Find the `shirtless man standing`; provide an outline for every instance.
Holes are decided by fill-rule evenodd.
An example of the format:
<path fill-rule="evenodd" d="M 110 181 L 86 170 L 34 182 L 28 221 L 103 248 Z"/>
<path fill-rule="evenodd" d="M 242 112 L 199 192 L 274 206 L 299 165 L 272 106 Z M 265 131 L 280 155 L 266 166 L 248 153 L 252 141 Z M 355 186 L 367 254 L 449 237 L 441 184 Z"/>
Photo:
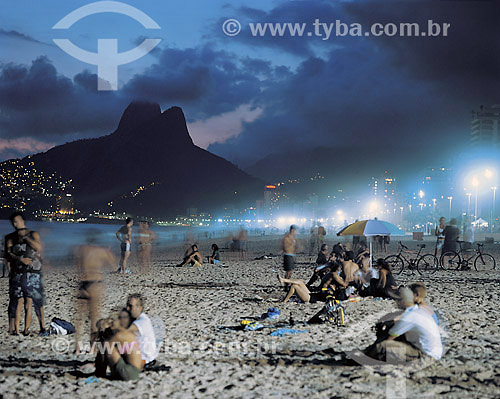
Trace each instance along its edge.
<path fill-rule="evenodd" d="M 130 255 L 131 248 L 133 219 L 129 217 L 125 220 L 125 224 L 115 233 L 117 238 L 121 243 L 121 255 L 120 260 L 119 267 L 117 271 L 119 274 L 120 270 L 124 275 L 125 273 L 128 259 Z"/>
<path fill-rule="evenodd" d="M 297 233 L 297 226 L 291 225 L 288 233 L 284 237 L 282 241 L 283 258 L 283 262 L 285 273 L 285 279 L 290 279 L 292 275 L 293 270 L 295 266 L 295 258 L 298 244 L 296 239 Z"/>
<path fill-rule="evenodd" d="M 116 260 L 110 251 L 106 248 L 96 245 L 96 236 L 93 232 L 89 232 L 87 240 L 87 244 L 77 247 L 75 251 L 75 256 L 80 277 L 79 289 L 77 299 L 77 319 L 75 335 L 76 341 L 76 353 L 79 354 L 81 349 L 81 343 L 80 341 L 83 321 L 82 317 L 88 313 L 90 318 L 90 329 L 91 337 L 97 332 L 97 328 L 96 324 L 98 319 L 101 306 L 101 299 L 104 291 L 103 276 L 103 268 L 106 267 L 112 268 L 115 264 Z"/>

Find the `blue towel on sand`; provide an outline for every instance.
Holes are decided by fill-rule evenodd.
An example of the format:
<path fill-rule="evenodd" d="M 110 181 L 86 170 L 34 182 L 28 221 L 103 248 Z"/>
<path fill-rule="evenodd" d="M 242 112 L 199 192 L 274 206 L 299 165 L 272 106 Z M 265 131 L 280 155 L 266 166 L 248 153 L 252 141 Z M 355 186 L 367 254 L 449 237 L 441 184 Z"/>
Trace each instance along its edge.
<path fill-rule="evenodd" d="M 306 333 L 309 331 L 305 330 L 301 330 L 284 328 L 281 328 L 274 331 L 269 335 L 274 336 L 279 336 L 281 337 L 285 335 L 290 334 Z"/>
<path fill-rule="evenodd" d="M 274 307 L 273 308 L 269 308 L 267 312 L 261 315 L 261 320 L 268 319 L 278 319 L 280 316 L 280 310 Z"/>

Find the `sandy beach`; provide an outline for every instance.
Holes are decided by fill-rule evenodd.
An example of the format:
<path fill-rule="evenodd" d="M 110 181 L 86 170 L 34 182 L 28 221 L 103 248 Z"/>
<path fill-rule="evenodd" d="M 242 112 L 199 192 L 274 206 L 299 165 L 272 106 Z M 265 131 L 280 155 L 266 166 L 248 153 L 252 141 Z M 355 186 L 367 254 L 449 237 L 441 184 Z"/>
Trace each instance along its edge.
<path fill-rule="evenodd" d="M 138 382 L 122 382 L 103 379 L 89 381 L 78 368 L 86 361 L 92 360 L 92 355 L 74 355 L 74 336 L 39 338 L 36 317 L 32 323 L 30 337 L 7 335 L 8 278 L 1 279 L 0 302 L 4 310 L 1 314 L 0 381 L 3 398 L 45 397 L 62 398 L 157 398 L 204 397 L 237 398 L 297 397 L 304 398 L 363 398 L 396 397 L 402 393 L 408 398 L 494 398 L 500 395 L 499 327 L 500 279 L 499 266 L 494 272 L 458 271 L 440 271 L 429 277 L 408 273 L 398 276 L 397 282 L 425 281 L 429 289 L 428 300 L 440 313 L 444 321 L 446 352 L 442 359 L 424 368 L 408 371 L 398 368 L 391 369 L 388 373 L 362 366 L 348 366 L 343 363 L 343 352 L 364 348 L 375 341 L 374 322 L 397 308 L 393 301 L 368 298 L 346 304 L 346 326 L 338 327 L 333 324 L 310 325 L 302 324 L 322 308 L 322 304 L 277 303 L 284 296 L 275 273 L 282 270 L 275 259 L 254 260 L 265 254 L 279 252 L 279 237 L 250 239 L 248 260 L 238 260 L 236 254 L 222 252 L 224 266 L 204 265 L 200 268 L 181 268 L 173 267 L 182 257 L 183 248 L 179 246 L 162 252 L 154 252 L 151 273 L 140 276 L 133 253 L 130 276 L 106 274 L 106 293 L 101 316 L 111 315 L 125 305 L 128 294 L 139 292 L 146 296 L 146 313 L 164 322 L 166 338 L 155 370 L 143 372 Z M 74 267 L 50 267 L 44 275 L 47 296 L 46 321 L 55 316 L 75 323 L 75 298 L 78 281 Z M 257 317 L 275 305 L 281 312 L 281 319 L 262 322 L 267 327 L 257 331 L 238 331 L 227 327 L 237 327 L 241 320 Z M 309 255 L 298 255 L 298 265 L 293 277 L 308 279 L 312 270 Z M 269 336 L 278 326 L 288 326 L 291 315 L 294 322 L 293 328 L 308 332 L 280 337 Z M 500 260 L 498 250 L 491 244 L 486 250 Z M 208 254 L 210 242 L 201 242 L 200 247 L 203 254 Z M 417 242 L 407 241 L 408 246 L 416 247 Z M 88 338 L 88 324 L 83 338 Z"/>

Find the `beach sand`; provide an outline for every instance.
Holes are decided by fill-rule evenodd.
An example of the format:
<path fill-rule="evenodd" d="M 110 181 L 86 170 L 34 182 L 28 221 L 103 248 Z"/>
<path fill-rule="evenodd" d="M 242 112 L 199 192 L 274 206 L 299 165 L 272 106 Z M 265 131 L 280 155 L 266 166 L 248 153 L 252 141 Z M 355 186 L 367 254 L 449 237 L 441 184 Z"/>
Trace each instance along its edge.
<path fill-rule="evenodd" d="M 248 261 L 237 260 L 236 254 L 222 252 L 224 266 L 204 265 L 200 268 L 182 268 L 172 267 L 181 259 L 183 247 L 154 252 L 152 270 L 148 275 L 140 275 L 132 254 L 132 276 L 106 274 L 106 294 L 101 316 L 111 315 L 125 305 L 128 294 L 139 292 L 146 297 L 146 312 L 151 317 L 160 318 L 165 326 L 166 339 L 155 370 L 143 372 L 138 382 L 123 382 L 101 379 L 91 382 L 77 368 L 92 357 L 88 354 L 74 355 L 74 335 L 39 338 L 37 319 L 33 318 L 30 337 L 11 337 L 7 332 L 8 280 L 1 279 L 0 303 L 4 310 L 1 314 L 0 381 L 2 398 L 40 397 L 67 398 L 164 398 L 190 397 L 251 398 L 286 397 L 315 398 L 376 398 L 380 397 L 433 398 L 491 398 L 500 396 L 499 269 L 491 273 L 471 271 L 440 271 L 429 278 L 405 273 L 397 278 L 398 283 L 423 280 L 429 287 L 428 300 L 443 316 L 442 326 L 447 330 L 445 354 L 441 360 L 424 367 L 408 370 L 399 367 L 381 371 L 362 366 L 345 366 L 342 360 L 343 352 L 364 348 L 375 340 L 374 323 L 384 315 L 397 309 L 393 301 L 367 298 L 346 305 L 346 325 L 342 327 L 329 323 L 318 325 L 302 325 L 320 309 L 322 304 L 279 303 L 274 300 L 284 297 L 275 273 L 282 270 L 275 259 L 253 260 L 260 255 L 279 252 L 279 238 L 250 239 Z M 46 321 L 55 316 L 75 323 L 75 298 L 78 281 L 74 269 L 69 266 L 46 269 L 44 276 L 47 296 Z M 280 320 L 264 321 L 265 329 L 254 331 L 235 331 L 225 327 L 239 326 L 241 320 L 260 316 L 270 307 L 278 307 L 282 314 Z M 288 323 L 291 314 L 296 324 L 291 327 L 308 332 L 280 337 L 269 336 L 274 323 Z M 312 269 L 307 255 L 300 255 L 294 277 L 308 280 Z M 201 242 L 201 253 L 208 254 L 209 242 Z M 83 338 L 88 339 L 88 324 Z"/>

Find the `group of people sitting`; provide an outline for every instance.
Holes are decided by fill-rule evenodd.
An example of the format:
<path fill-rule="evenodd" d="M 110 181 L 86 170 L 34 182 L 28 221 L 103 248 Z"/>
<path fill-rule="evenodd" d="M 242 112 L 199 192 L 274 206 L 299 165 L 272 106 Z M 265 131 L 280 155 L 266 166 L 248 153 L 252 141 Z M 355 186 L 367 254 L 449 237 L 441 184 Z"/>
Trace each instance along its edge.
<path fill-rule="evenodd" d="M 180 267 L 187 266 L 192 266 L 201 267 L 203 263 L 203 257 L 201 253 L 198 248 L 197 244 L 193 244 L 187 248 L 184 254 L 183 261 L 176 266 Z M 206 256 L 208 264 L 220 264 L 220 251 L 218 245 L 214 243 L 211 245 L 212 255 Z"/>
<path fill-rule="evenodd" d="M 365 245 L 360 246 L 356 254 L 352 251 L 347 250 L 342 244 L 338 243 L 333 246 L 331 253 L 327 244 L 322 244 L 316 262 L 316 266 L 308 284 L 299 279 L 283 278 L 278 275 L 279 282 L 285 285 L 288 291 L 286 297 L 282 300 L 286 304 L 295 294 L 303 303 L 324 301 L 329 291 L 333 291 L 337 300 L 345 300 L 356 292 L 361 296 L 372 296 L 386 298 L 396 298 L 397 286 L 389 264 L 382 258 L 378 259 L 375 268 L 370 263 L 369 249 Z M 318 280 L 320 285 L 314 285 Z"/>
<path fill-rule="evenodd" d="M 356 254 L 339 243 L 334 245 L 330 253 L 328 244 L 322 244 L 313 274 L 307 284 L 300 279 L 284 278 L 278 275 L 279 283 L 288 284 L 287 293 L 282 303 L 288 302 L 295 294 L 303 303 L 316 302 L 324 302 L 327 296 L 333 294 L 337 300 L 346 300 L 352 295 L 357 294 L 364 297 L 369 296 L 394 299 L 398 301 L 401 312 L 384 324 L 382 330 L 377 335 L 377 341 L 364 351 L 365 355 L 377 360 L 388 362 L 407 362 L 423 358 L 441 359 L 443 351 L 437 316 L 434 311 L 425 301 L 427 289 L 423 283 L 415 283 L 407 287 L 398 288 L 390 267 L 384 259 L 378 259 L 375 265 L 371 266 L 369 251 L 366 245 L 361 244 Z"/>
<path fill-rule="evenodd" d="M 376 360 L 393 363 L 401 363 L 414 361 L 418 359 L 430 359 L 439 360 L 443 354 L 443 346 L 440 333 L 438 317 L 432 307 L 425 302 L 427 287 L 422 283 L 415 283 L 407 287 L 402 287 L 398 292 L 398 305 L 401 310 L 397 315 L 377 324 L 377 341 L 364 350 L 364 354 Z"/>
<path fill-rule="evenodd" d="M 120 380 L 137 380 L 141 371 L 146 367 L 154 363 L 158 353 L 154 329 L 151 320 L 144 312 L 144 298 L 139 294 L 133 294 L 128 297 L 126 308 L 122 309 L 118 316 L 97 320 L 97 331 L 92 338 L 93 343 L 97 343 L 98 352 L 95 361 L 95 374 L 99 377 L 109 377 Z M 110 372 L 108 375 L 108 367 Z"/>

